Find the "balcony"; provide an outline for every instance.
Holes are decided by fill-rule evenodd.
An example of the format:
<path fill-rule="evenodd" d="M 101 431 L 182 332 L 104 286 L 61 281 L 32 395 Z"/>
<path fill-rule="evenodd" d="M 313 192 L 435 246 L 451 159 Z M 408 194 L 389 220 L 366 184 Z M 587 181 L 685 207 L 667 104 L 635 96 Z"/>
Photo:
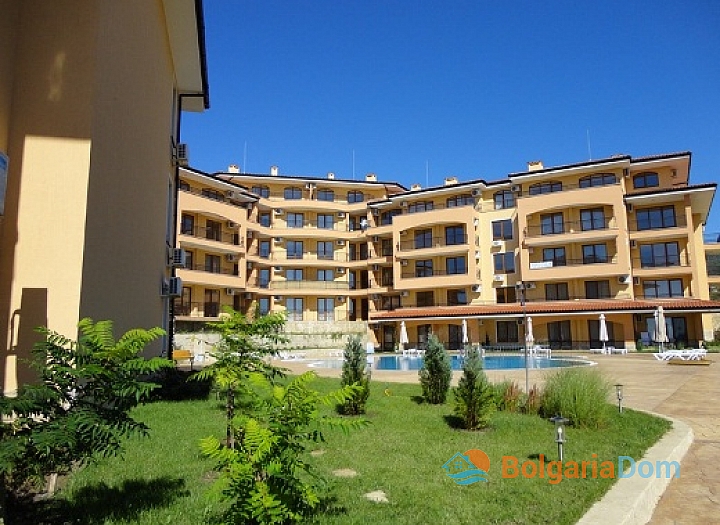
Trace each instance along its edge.
<path fill-rule="evenodd" d="M 523 192 L 519 192 L 516 194 L 516 198 L 546 197 L 549 194 L 556 193 L 579 190 L 590 190 L 608 187 L 619 186 L 620 182 L 618 177 L 614 182 L 608 181 L 600 185 L 562 184 L 558 186 L 553 186 L 553 191 L 538 191 L 528 190 Z"/>
<path fill-rule="evenodd" d="M 692 274 L 692 268 L 690 261 L 686 254 L 677 254 L 675 255 L 668 255 L 663 257 L 641 258 L 633 258 L 633 274 L 638 277 L 650 278 L 653 277 L 659 277 L 672 274 Z"/>
<path fill-rule="evenodd" d="M 592 241 L 609 240 L 617 238 L 619 233 L 614 216 L 601 221 L 565 221 L 561 223 L 538 225 L 528 225 L 524 232 L 524 244 L 528 247 Z"/>
<path fill-rule="evenodd" d="M 402 272 L 401 278 L 406 279 L 445 276 L 468 275 L 467 269 L 462 272 L 457 272 L 449 273 L 444 270 L 437 270 L 427 269 L 423 268 L 408 272 Z"/>
<path fill-rule="evenodd" d="M 323 291 L 332 290 L 341 290 L 346 291 L 350 289 L 349 282 L 306 280 L 300 281 L 271 281 L 268 287 L 272 290 L 304 290 L 302 291 L 319 290 Z"/>
<path fill-rule="evenodd" d="M 221 311 L 221 306 L 219 302 L 197 302 L 185 303 L 175 302 L 174 307 L 174 313 L 176 317 L 207 318 L 218 318 Z"/>
<path fill-rule="evenodd" d="M 177 275 L 186 283 L 202 284 L 221 287 L 235 287 L 233 288 L 243 287 L 241 275 L 233 269 L 210 267 L 203 265 L 196 265 L 177 269 Z"/>
<path fill-rule="evenodd" d="M 449 240 L 444 237 L 421 238 L 417 238 L 413 240 L 401 241 L 399 244 L 399 251 L 408 251 L 428 249 L 450 246 L 467 246 L 468 242 L 468 235 L 461 235 Z"/>
<path fill-rule="evenodd" d="M 238 233 L 229 233 L 223 232 L 215 228 L 210 228 L 197 226 L 192 228 L 183 228 L 180 232 L 180 241 L 186 244 L 197 246 L 201 248 L 216 248 L 221 246 L 225 249 L 230 246 L 236 247 L 232 251 L 237 252 L 242 251 L 241 248 L 244 249 L 244 241 Z"/>
<path fill-rule="evenodd" d="M 628 219 L 628 224 L 631 240 L 645 241 L 658 239 L 681 238 L 686 238 L 689 234 L 687 226 L 687 222 L 684 216 L 673 216 L 658 220 L 646 220 Z"/>

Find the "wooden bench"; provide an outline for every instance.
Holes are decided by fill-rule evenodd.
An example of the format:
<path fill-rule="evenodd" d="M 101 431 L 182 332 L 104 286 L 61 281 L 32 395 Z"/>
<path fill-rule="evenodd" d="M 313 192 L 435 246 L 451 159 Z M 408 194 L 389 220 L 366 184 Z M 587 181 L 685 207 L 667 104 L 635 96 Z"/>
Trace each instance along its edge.
<path fill-rule="evenodd" d="M 189 350 L 177 349 L 172 351 L 172 358 L 176 365 L 178 364 L 178 361 L 182 361 L 187 360 L 190 362 L 190 369 L 192 370 L 193 365 L 195 358 L 194 354 Z"/>

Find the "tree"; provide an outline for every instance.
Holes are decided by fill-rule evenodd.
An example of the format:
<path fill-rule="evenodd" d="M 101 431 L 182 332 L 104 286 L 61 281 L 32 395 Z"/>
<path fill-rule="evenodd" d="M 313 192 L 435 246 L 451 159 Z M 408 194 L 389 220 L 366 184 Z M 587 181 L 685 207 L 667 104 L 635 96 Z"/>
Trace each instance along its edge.
<path fill-rule="evenodd" d="M 444 347 L 439 341 L 437 337 L 433 334 L 428 339 L 423 365 L 419 372 L 420 381 L 424 399 L 431 404 L 441 404 L 445 402 L 450 386 L 452 372 L 450 358 Z"/>
<path fill-rule="evenodd" d="M 469 430 L 474 430 L 486 427 L 490 423 L 490 418 L 496 409 L 494 398 L 494 390 L 482 368 L 482 360 L 476 348 L 469 348 L 463 366 L 463 374 L 459 381 L 458 385 L 454 390 L 454 413 L 463 420 L 463 427 Z"/>
<path fill-rule="evenodd" d="M 250 387 L 249 378 L 251 374 L 260 374 L 271 380 L 283 376 L 282 370 L 272 365 L 269 360 L 277 351 L 277 345 L 286 341 L 282 333 L 285 322 L 284 313 L 271 313 L 261 316 L 248 317 L 227 307 L 225 316 L 218 322 L 208 323 L 209 329 L 220 334 L 220 340 L 211 354 L 216 361 L 195 374 L 193 378 L 197 380 L 211 379 L 226 397 L 226 436 L 228 445 L 234 448 L 234 434 L 232 430 L 232 423 L 238 402 L 243 403 L 248 395 Z"/>
<path fill-rule="evenodd" d="M 360 337 L 356 336 L 349 339 L 345 347 L 344 354 L 344 361 L 342 369 L 341 386 L 352 385 L 357 385 L 360 387 L 355 395 L 348 399 L 337 407 L 339 412 L 346 415 L 353 415 L 364 414 L 366 410 L 365 406 L 370 393 L 370 372 L 366 366 L 366 355 L 361 343 Z"/>
<path fill-rule="evenodd" d="M 37 329 L 46 339 L 34 346 L 32 366 L 39 372 L 39 383 L 22 386 L 16 398 L 1 398 L 0 407 L 4 416 L 12 417 L 11 422 L 3 425 L 0 435 L 0 472 L 10 489 L 16 488 L 27 482 L 41 482 L 47 475 L 67 473 L 74 465 L 88 462 L 94 458 L 114 455 L 121 451 L 123 439 L 133 434 L 147 435 L 148 427 L 130 416 L 131 409 L 149 400 L 151 393 L 159 385 L 143 379 L 173 364 L 164 358 L 145 359 L 140 354 L 147 344 L 165 333 L 159 328 L 129 330 L 117 341 L 113 338 L 112 321 L 97 321 L 86 318 L 79 323 L 80 336 L 77 342 L 46 328 Z"/>

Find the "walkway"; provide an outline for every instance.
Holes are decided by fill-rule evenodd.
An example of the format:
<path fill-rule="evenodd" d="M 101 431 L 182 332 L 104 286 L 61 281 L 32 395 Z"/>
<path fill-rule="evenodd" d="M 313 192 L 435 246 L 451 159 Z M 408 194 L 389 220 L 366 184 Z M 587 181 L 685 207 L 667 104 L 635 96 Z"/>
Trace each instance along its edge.
<path fill-rule="evenodd" d="M 598 367 L 612 380 L 624 384 L 624 401 L 626 406 L 654 412 L 677 418 L 692 426 L 696 439 L 682 463 L 681 477 L 672 481 L 659 503 L 651 520 L 650 525 L 677 525 L 718 523 L 720 514 L 720 402 L 720 354 L 707 354 L 714 364 L 710 366 L 687 366 L 671 365 L 655 360 L 652 355 L 631 354 L 627 355 L 590 355 L 586 357 L 598 363 Z M 417 382 L 417 372 L 375 371 L 372 380 L 380 382 Z M 488 371 L 489 378 L 494 381 L 512 379 L 523 385 L 525 381 L 525 370 L 513 371 Z M 542 385 L 547 371 L 529 370 L 529 383 Z M 281 365 L 296 371 L 304 371 L 308 369 L 303 363 L 287 361 Z M 340 370 L 315 369 L 321 376 L 339 376 Z M 453 381 L 457 381 L 461 374 L 455 371 Z"/>

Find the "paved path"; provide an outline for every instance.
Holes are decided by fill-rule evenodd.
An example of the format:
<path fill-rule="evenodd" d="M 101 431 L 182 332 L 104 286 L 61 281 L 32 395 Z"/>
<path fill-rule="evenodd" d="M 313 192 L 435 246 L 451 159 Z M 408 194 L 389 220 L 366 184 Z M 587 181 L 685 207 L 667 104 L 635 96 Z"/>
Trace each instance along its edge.
<path fill-rule="evenodd" d="M 720 523 L 720 407 L 720 354 L 709 354 L 708 358 L 714 362 L 712 366 L 679 366 L 657 361 L 652 355 L 630 354 L 609 356 L 601 355 L 586 356 L 598 363 L 598 367 L 612 380 L 624 384 L 625 405 L 674 417 L 691 425 L 696 439 L 682 463 L 681 477 L 672 480 L 653 515 L 650 525 L 684 525 Z M 374 371 L 372 380 L 380 382 L 417 382 L 417 372 Z M 491 380 L 513 379 L 524 386 L 526 372 L 521 371 L 487 371 Z M 543 384 L 548 371 L 529 370 L 529 384 Z M 307 371 L 306 364 L 286 360 L 282 365 L 296 371 Z M 315 369 L 319 375 L 339 376 L 340 370 Z M 456 372 L 453 379 L 455 383 L 461 375 Z"/>

